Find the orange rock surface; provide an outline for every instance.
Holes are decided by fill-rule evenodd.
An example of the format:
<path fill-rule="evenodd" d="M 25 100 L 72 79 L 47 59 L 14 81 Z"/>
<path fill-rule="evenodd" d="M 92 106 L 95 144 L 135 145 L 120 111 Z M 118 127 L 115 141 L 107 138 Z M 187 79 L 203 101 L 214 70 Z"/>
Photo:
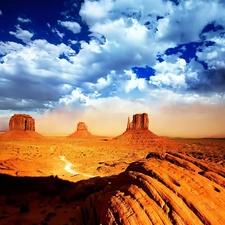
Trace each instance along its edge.
<path fill-rule="evenodd" d="M 166 153 L 162 154 L 156 153 L 150 153 L 147 158 L 130 164 L 125 172 L 118 175 L 112 183 L 107 185 L 104 189 L 89 196 L 86 201 L 84 206 L 80 207 L 76 216 L 76 222 L 81 225 L 86 224 L 163 224 L 175 224 L 196 225 L 211 224 L 215 225 L 220 224 L 225 224 L 224 209 L 225 211 L 225 171 L 216 167 L 210 167 L 196 159 L 180 154 L 176 154 Z"/>
<path fill-rule="evenodd" d="M 24 114 L 15 114 L 10 118 L 9 125 L 9 130 L 25 131 L 28 130 L 35 131 L 35 121 L 30 115 Z"/>
<path fill-rule="evenodd" d="M 32 140 L 42 138 L 42 135 L 41 135 L 36 132 L 35 131 L 35 121 L 30 115 L 24 114 L 15 114 L 10 118 L 9 125 L 9 130 L 6 132 L 0 135 L 0 140 Z"/>

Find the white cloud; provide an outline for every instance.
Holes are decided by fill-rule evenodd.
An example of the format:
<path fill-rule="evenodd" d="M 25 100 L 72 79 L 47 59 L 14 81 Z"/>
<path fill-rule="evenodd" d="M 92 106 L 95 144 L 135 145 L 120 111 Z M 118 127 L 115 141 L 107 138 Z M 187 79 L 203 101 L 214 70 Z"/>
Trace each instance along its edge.
<path fill-rule="evenodd" d="M 93 1 L 86 0 L 82 6 L 80 12 L 80 14 L 83 20 L 89 24 L 89 25 L 94 24 L 100 21 L 104 20 L 108 18 L 108 11 L 112 8 L 112 4 L 113 5 L 111 0 L 107 0 Z"/>
<path fill-rule="evenodd" d="M 73 32 L 74 34 L 79 33 L 80 33 L 81 29 L 81 27 L 77 22 L 65 21 L 58 21 L 58 25 L 59 24 L 64 27 Z"/>
<path fill-rule="evenodd" d="M 128 1 L 124 0 L 116 1 L 107 0 L 93 1 L 89 0 L 85 0 L 80 10 L 80 14 L 82 18 L 90 27 L 95 24 L 100 23 L 98 24 L 104 23 L 108 21 L 118 20 L 120 18 L 125 18 L 132 17 L 136 19 L 140 20 L 142 25 L 150 19 L 152 23 L 152 16 L 155 17 L 159 15 L 162 16 L 169 12 L 172 5 L 171 1 L 164 2 L 166 1 L 158 0 L 157 2 L 153 0 L 140 0 L 137 5 L 137 1 L 133 0 Z"/>
<path fill-rule="evenodd" d="M 36 109 L 43 110 L 51 108 L 48 120 L 53 112 L 56 121 L 58 115 L 64 120 L 68 112 L 69 118 L 74 119 L 73 112 L 77 113 L 77 118 L 87 120 L 90 130 L 99 133 L 103 131 L 107 134 L 113 130 L 115 134 L 125 130 L 127 116 L 140 112 L 147 112 L 150 116 L 153 129 L 162 134 L 166 134 L 163 130 L 169 131 L 164 127 L 173 127 L 174 119 L 173 115 L 177 107 L 180 114 L 184 113 L 189 108 L 195 112 L 192 118 L 196 121 L 203 109 L 209 109 L 216 114 L 213 108 L 223 109 L 224 96 L 220 95 L 216 87 L 210 95 L 207 89 L 213 81 L 212 77 L 218 77 L 218 83 L 221 83 L 223 72 L 219 76 L 214 73 L 206 75 L 202 64 L 192 59 L 189 63 L 178 57 L 181 55 L 166 56 L 164 52 L 169 48 L 175 47 L 179 44 L 201 40 L 201 33 L 205 26 L 213 21 L 217 24 L 224 24 L 224 7 L 220 1 L 194 0 L 181 1 L 177 6 L 170 1 L 158 0 L 139 0 L 121 1 L 103 0 L 95 1 L 85 0 L 81 7 L 80 13 L 82 20 L 86 22 L 90 33 L 90 40 L 73 40 L 66 37 L 67 33 L 61 33 L 62 27 L 69 29 L 75 34 L 81 32 L 81 27 L 78 23 L 69 21 L 70 16 L 64 21 L 58 21 L 59 27 L 55 28 L 47 24 L 51 31 L 59 36 L 63 41 L 68 39 L 68 43 L 52 44 L 45 40 L 32 40 L 33 35 L 29 30 L 24 30 L 17 24 L 15 33 L 10 30 L 10 34 L 22 40 L 27 45 L 23 45 L 13 42 L 0 42 L 0 52 L 3 56 L 0 65 L 0 108 L 22 109 L 24 107 L 28 110 Z M 210 69 L 224 69 L 225 47 L 224 37 L 221 32 L 209 32 L 203 35 L 205 39 L 213 41 L 216 45 L 202 47 L 197 54 L 199 60 L 206 61 Z M 150 76 L 149 81 L 140 77 L 132 71 L 132 67 L 146 67 L 146 65 L 155 68 L 155 76 Z M 157 120 L 161 117 L 172 121 L 159 124 L 157 131 Z M 156 60 L 159 55 L 166 61 L 160 62 Z M 186 124 L 181 128 L 176 130 L 177 134 L 184 128 Z M 213 114 L 207 114 L 205 118 L 209 119 Z M 66 120 L 70 126 L 72 120 Z M 187 113 L 185 117 L 179 117 L 187 120 Z M 118 118 L 113 125 L 114 118 Z M 197 108 L 202 103 L 203 107 Z M 21 22 L 25 20 L 17 18 Z M 98 120 L 98 126 L 94 126 Z M 82 47 L 77 51 L 78 46 Z M 185 46 L 181 49 L 185 51 Z M 104 123 L 101 122 L 104 117 Z M 75 120 L 73 129 L 75 129 Z M 168 116 L 169 112 L 173 112 Z"/>
<path fill-rule="evenodd" d="M 27 18 L 23 19 L 25 18 L 18 17 L 17 20 L 22 23 L 31 23 L 31 20 Z"/>
<path fill-rule="evenodd" d="M 21 40 L 25 43 L 26 43 L 26 44 L 30 42 L 32 37 L 33 37 L 33 33 L 29 32 L 28 30 L 24 30 L 20 28 L 20 25 L 16 25 L 16 32 L 10 31 L 9 33 L 17 38 Z"/>
<path fill-rule="evenodd" d="M 158 28 L 156 35 L 157 39 L 164 41 L 172 41 L 177 44 L 182 43 L 187 43 L 193 41 L 199 41 L 201 32 L 205 26 L 213 21 L 216 21 L 224 23 L 224 10 L 218 2 L 219 1 L 209 1 L 201 0 L 199 1 L 189 0 L 187 1 L 182 1 L 176 8 L 175 6 L 171 8 L 169 14 L 165 17 L 159 21 Z M 190 17 L 193 22 L 195 23 L 190 22 Z"/>
<path fill-rule="evenodd" d="M 137 88 L 141 91 L 143 91 L 147 89 L 148 88 L 147 85 L 147 80 L 142 78 L 138 79 L 136 75 L 136 74 L 129 70 L 130 71 L 126 71 L 125 69 L 125 74 L 129 76 L 131 78 L 127 80 L 124 86 L 125 86 L 125 92 L 128 93 L 136 88 Z"/>
<path fill-rule="evenodd" d="M 69 39 L 68 42 L 69 43 L 73 45 L 77 44 L 78 42 L 79 41 Z"/>
<path fill-rule="evenodd" d="M 0 53 L 3 55 L 7 54 L 11 52 L 23 50 L 22 49 L 25 47 L 21 44 L 19 44 L 15 42 L 0 42 Z"/>
<path fill-rule="evenodd" d="M 10 42 L 7 44 L 0 43 L 0 50 L 8 54 L 2 57 L 2 62 L 0 65 L 1 80 L 0 89 L 0 94 L 3 98 L 22 99 L 29 100 L 28 103 L 33 106 L 33 108 L 39 107 L 40 108 L 46 108 L 50 105 L 49 102 L 56 103 L 61 96 L 71 92 L 71 87 L 68 88 L 68 85 L 76 85 L 78 82 L 74 75 L 76 65 L 74 66 L 69 62 L 63 58 L 59 58 L 61 54 L 68 56 L 75 54 L 74 50 L 64 44 L 55 45 L 51 44 L 44 40 L 36 40 L 25 46 Z M 19 105 L 15 104 L 11 101 L 7 101 L 1 105 L 12 108 L 20 107 Z M 71 72 L 66 69 L 72 67 Z M 28 104 L 22 105 L 26 108 Z M 34 101 L 39 104 L 34 104 Z"/>
<path fill-rule="evenodd" d="M 224 61 L 225 55 L 225 36 L 221 37 L 215 37 L 211 39 L 209 39 L 215 43 L 215 44 L 211 46 L 204 46 L 202 50 L 201 48 L 201 51 L 199 51 L 195 54 L 197 55 L 199 60 L 206 62 L 210 69 L 225 69 L 225 59 Z"/>
<path fill-rule="evenodd" d="M 163 86 L 170 87 L 171 87 L 175 89 L 178 88 L 186 88 L 185 76 L 187 76 L 186 63 L 187 62 L 183 59 L 178 58 L 176 61 L 177 62 L 167 62 L 165 61 L 161 62 L 157 62 L 155 66 L 153 67 L 156 71 L 155 76 L 151 76 L 150 79 L 149 83 L 155 85 L 159 87 L 165 87 Z"/>
<path fill-rule="evenodd" d="M 55 28 L 52 28 L 51 30 L 52 32 L 57 34 L 61 39 L 65 36 L 65 34 L 60 32 Z"/>

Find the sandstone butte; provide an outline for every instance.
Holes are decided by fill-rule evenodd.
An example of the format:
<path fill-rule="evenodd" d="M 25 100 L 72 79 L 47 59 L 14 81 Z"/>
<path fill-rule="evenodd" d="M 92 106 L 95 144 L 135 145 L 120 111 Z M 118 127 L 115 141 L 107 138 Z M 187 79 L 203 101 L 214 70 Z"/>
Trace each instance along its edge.
<path fill-rule="evenodd" d="M 4 140 L 32 140 L 37 138 L 41 138 L 43 136 L 35 132 L 35 121 L 30 115 L 24 114 L 15 114 L 10 118 L 9 125 L 9 130 L 1 135 L 0 138 Z"/>
<path fill-rule="evenodd" d="M 131 122 L 129 116 L 128 119 L 126 131 L 122 134 L 114 138 L 112 141 L 116 143 L 131 144 L 134 146 L 146 146 L 159 148 L 163 147 L 164 149 L 174 147 L 178 146 L 176 145 L 178 144 L 173 141 L 169 140 L 158 136 L 149 130 L 149 119 L 148 114 L 144 113 L 140 114 L 137 114 L 133 115 L 133 119 Z"/>
<path fill-rule="evenodd" d="M 83 122 L 79 122 L 77 125 L 77 130 L 73 133 L 66 137 L 71 138 L 78 138 L 80 139 L 85 138 L 83 139 L 89 138 L 93 136 L 88 130 L 88 129 L 87 125 Z"/>

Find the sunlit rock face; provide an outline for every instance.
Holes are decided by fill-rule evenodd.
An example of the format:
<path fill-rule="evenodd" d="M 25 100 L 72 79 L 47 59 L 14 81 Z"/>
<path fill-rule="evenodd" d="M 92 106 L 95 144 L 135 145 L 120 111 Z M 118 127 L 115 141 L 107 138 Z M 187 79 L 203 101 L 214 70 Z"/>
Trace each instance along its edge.
<path fill-rule="evenodd" d="M 12 131 L 35 131 L 35 121 L 30 115 L 24 114 L 15 114 L 10 118 L 9 125 L 9 130 Z"/>
<path fill-rule="evenodd" d="M 176 224 L 194 225 L 213 224 L 225 224 L 224 209 L 225 211 L 225 182 L 224 178 L 225 174 L 224 169 L 220 167 L 208 165 L 200 160 L 178 153 L 165 153 L 161 154 L 152 152 L 144 159 L 130 164 L 126 170 L 115 177 L 103 190 L 97 191 L 89 196 L 83 206 L 77 207 L 75 221 L 77 225 L 90 224 L 104 224 L 109 225 L 118 224 L 122 225 L 127 224 L 131 225 L 142 224 L 165 224 L 169 225 Z"/>
<path fill-rule="evenodd" d="M 0 139 L 5 140 L 33 140 L 41 138 L 43 138 L 44 137 L 36 132 L 35 131 L 35 120 L 30 115 L 24 114 L 15 114 L 10 118 L 9 125 L 9 130 L 1 135 Z"/>
<path fill-rule="evenodd" d="M 137 114 L 133 115 L 133 120 L 134 121 L 130 122 L 130 118 L 128 117 L 127 129 L 125 130 L 139 130 L 137 129 L 145 130 L 149 128 L 149 121 L 148 114 L 144 113 L 142 114 Z"/>
<path fill-rule="evenodd" d="M 68 136 L 70 138 L 81 138 L 79 139 L 85 138 L 89 138 L 93 136 L 88 130 L 88 129 L 87 125 L 83 122 L 79 122 L 77 125 L 77 130 L 73 133 Z"/>

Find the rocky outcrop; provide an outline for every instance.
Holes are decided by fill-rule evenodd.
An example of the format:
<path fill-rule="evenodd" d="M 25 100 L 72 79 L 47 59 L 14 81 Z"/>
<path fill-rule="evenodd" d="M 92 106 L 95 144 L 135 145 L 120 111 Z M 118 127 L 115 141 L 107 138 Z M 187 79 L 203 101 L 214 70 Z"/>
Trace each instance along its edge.
<path fill-rule="evenodd" d="M 9 125 L 9 130 L 24 131 L 28 130 L 35 131 L 35 121 L 30 115 L 24 114 L 15 114 L 10 118 Z"/>
<path fill-rule="evenodd" d="M 1 135 L 0 138 L 0 139 L 7 140 L 33 140 L 39 138 L 40 138 L 44 137 L 36 132 L 35 131 L 35 121 L 30 115 L 24 114 L 15 114 L 10 118 L 9 125 L 9 130 Z"/>
<path fill-rule="evenodd" d="M 164 153 L 150 152 L 144 159 L 131 163 L 123 173 L 109 177 L 96 177 L 74 183 L 61 179 L 56 176 L 44 177 L 41 173 L 41 177 L 31 176 L 21 177 L 17 170 L 23 170 L 25 162 L 25 168 L 34 162 L 16 158 L 12 158 L 8 160 L 0 160 L 0 171 L 10 171 L 11 176 L 4 174 L 0 174 L 0 205 L 4 206 L 4 210 L 0 210 L 0 224 L 17 224 L 19 218 L 19 224 L 44 224 L 50 220 L 49 224 L 68 224 L 84 225 L 86 224 L 99 225 L 97 224 L 109 225 L 113 224 L 124 225 L 150 224 L 155 225 L 224 225 L 225 221 L 224 213 L 225 209 L 225 172 L 223 167 L 215 163 L 209 165 L 206 161 L 197 159 L 186 154 L 176 153 Z M 22 206 L 24 201 L 29 203 L 30 214 L 26 213 L 22 217 L 18 217 L 18 209 Z M 54 219 L 43 220 L 43 209 L 57 213 Z"/>
<path fill-rule="evenodd" d="M 212 224 L 214 225 L 225 224 L 224 209 L 225 211 L 225 177 L 224 170 L 219 167 L 210 167 L 199 160 L 181 154 L 163 153 L 165 154 L 150 153 L 147 158 L 130 164 L 126 171 L 120 174 L 102 190 L 91 194 L 87 199 L 84 205 L 76 209 L 76 224 L 135 224 L 178 224 L 195 225 Z"/>
<path fill-rule="evenodd" d="M 77 131 L 82 130 L 80 131 L 85 131 L 83 130 L 87 131 L 88 130 L 87 125 L 83 122 L 79 122 L 77 125 Z"/>
<path fill-rule="evenodd" d="M 77 130 L 73 133 L 68 136 L 70 138 L 77 138 L 81 139 L 84 138 L 88 138 L 92 137 L 92 135 L 88 130 L 88 129 L 87 125 L 83 122 L 79 122 L 77 125 Z"/>
<path fill-rule="evenodd" d="M 137 114 L 133 115 L 133 119 L 131 123 L 130 120 L 129 116 L 128 118 L 127 129 L 125 130 L 137 130 L 139 129 L 144 130 L 148 129 L 149 125 L 149 123 L 148 114 L 144 113 L 142 114 Z"/>
<path fill-rule="evenodd" d="M 112 142 L 120 144 L 130 144 L 134 146 L 135 147 L 147 146 L 152 147 L 156 149 L 163 149 L 168 151 L 171 148 L 177 147 L 177 143 L 174 142 L 164 138 L 158 136 L 149 130 L 149 121 L 148 114 L 144 113 L 140 114 L 137 114 L 133 115 L 133 119 L 130 123 L 130 119 L 128 116 L 128 119 L 126 131 L 122 134 L 112 139 Z"/>

